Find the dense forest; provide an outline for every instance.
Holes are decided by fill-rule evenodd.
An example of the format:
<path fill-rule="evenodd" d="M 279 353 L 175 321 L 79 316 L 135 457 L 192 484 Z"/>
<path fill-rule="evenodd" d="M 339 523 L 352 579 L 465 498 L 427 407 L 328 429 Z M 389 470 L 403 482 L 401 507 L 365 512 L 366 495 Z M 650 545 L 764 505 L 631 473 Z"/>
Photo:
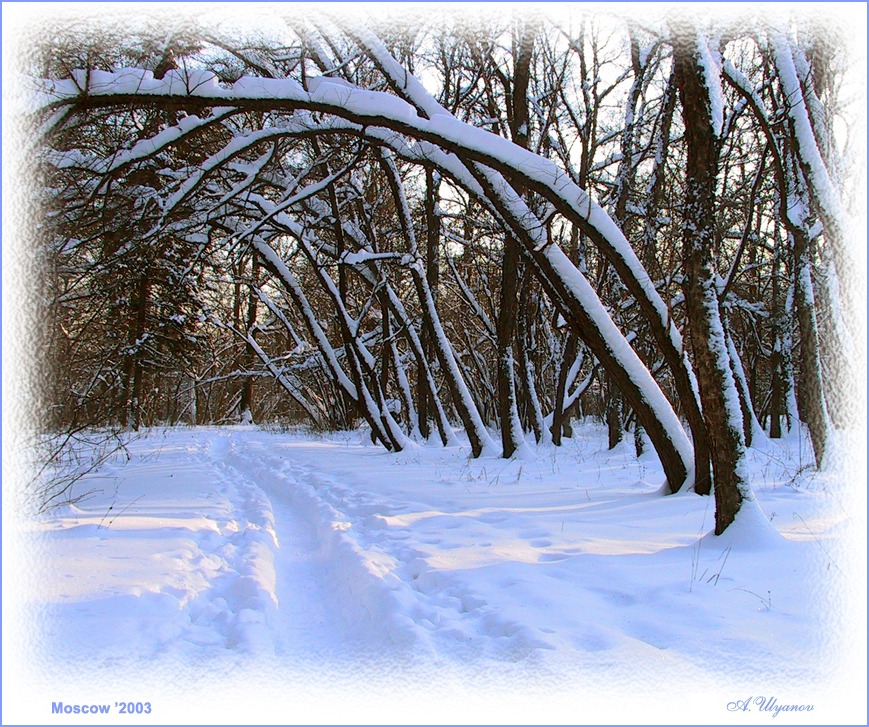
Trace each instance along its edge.
<path fill-rule="evenodd" d="M 62 435 L 55 454 L 84 436 L 112 436 L 154 425 L 256 422 L 301 423 L 317 429 L 369 428 L 372 439 L 393 452 L 427 441 L 447 445 L 467 440 L 472 456 L 520 457 L 536 444 L 560 446 L 577 415 L 601 418 L 612 448 L 626 438 L 658 454 L 670 490 L 714 494 L 718 534 L 754 499 L 743 462 L 751 441 L 806 426 L 820 468 L 835 432 L 861 417 L 864 281 L 858 278 L 848 180 L 863 160 L 849 126 L 850 98 L 841 91 L 847 62 L 834 29 L 789 19 L 693 20 L 678 13 L 654 23 L 574 10 L 571 14 L 512 13 L 370 21 L 326 11 L 273 17 L 268 30 L 240 30 L 231 22 L 140 23 L 137 28 L 59 21 L 37 40 L 25 68 L 29 93 L 27 160 L 39 211 L 32 235 L 38 250 L 40 321 L 47 334 L 39 348 L 45 433 Z"/>

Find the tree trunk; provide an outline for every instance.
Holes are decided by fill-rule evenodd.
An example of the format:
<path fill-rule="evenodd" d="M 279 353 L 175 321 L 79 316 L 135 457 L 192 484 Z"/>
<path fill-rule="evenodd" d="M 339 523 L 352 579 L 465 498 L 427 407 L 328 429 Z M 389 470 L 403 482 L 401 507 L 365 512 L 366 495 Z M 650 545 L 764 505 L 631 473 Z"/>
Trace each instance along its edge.
<path fill-rule="evenodd" d="M 567 393 L 567 379 L 578 352 L 578 340 L 576 334 L 570 329 L 567 334 L 558 370 L 556 385 L 556 394 L 553 409 L 552 425 L 551 430 L 553 444 L 560 447 L 565 433 L 564 429 L 568 419 L 564 404 Z M 571 225 L 570 248 L 569 254 L 573 263 L 578 266 L 580 265 L 579 232 L 577 225 Z"/>
<path fill-rule="evenodd" d="M 251 262 L 251 277 L 244 332 L 252 338 L 255 338 L 256 330 L 258 299 L 255 289 L 257 283 L 258 261 L 256 257 Z M 248 375 L 244 377 L 239 402 L 239 412 L 241 423 L 248 424 L 253 424 L 253 394 L 254 378 Z M 246 354 L 243 369 L 248 373 L 252 371 L 256 356 L 248 345 L 245 350 Z"/>
<path fill-rule="evenodd" d="M 705 496 L 711 493 L 711 467 L 709 443 L 704 420 L 699 403 L 699 392 L 696 388 L 696 381 L 684 351 L 677 351 L 659 334 L 655 334 L 657 327 L 653 325 L 653 331 L 669 364 L 691 434 L 694 451 L 695 474 L 694 479 L 694 492 Z M 677 94 L 675 80 L 671 75 L 665 93 L 658 134 L 655 141 L 655 162 L 644 207 L 643 250 L 644 263 L 650 270 L 659 249 L 658 235 L 661 226 L 659 215 L 665 192 L 666 167 L 671 143 L 670 136 L 672 121 L 675 110 Z"/>
<path fill-rule="evenodd" d="M 687 437 L 670 404 L 649 372 L 614 324 L 586 278 L 571 262 L 558 246 L 550 244 L 539 227 L 531 223 L 532 216 L 520 198 L 497 174 L 476 164 L 473 173 L 502 218 L 521 242 L 544 289 L 572 329 L 586 344 L 605 370 L 612 376 L 646 429 L 660 459 L 670 488 L 674 492 L 680 489 L 693 469 L 692 452 Z"/>
<path fill-rule="evenodd" d="M 609 376 L 606 376 L 605 397 L 604 408 L 605 406 L 605 419 L 607 427 L 608 437 L 608 449 L 612 450 L 623 440 L 624 432 L 622 421 L 622 402 L 620 393 L 614 383 Z"/>
<path fill-rule="evenodd" d="M 538 310 L 536 297 L 537 293 L 533 290 L 534 280 L 531 276 L 524 276 L 519 299 L 518 322 L 518 340 L 517 344 L 518 352 L 520 377 L 523 385 L 527 415 L 537 443 L 549 442 L 551 438 L 545 424 L 541 405 L 535 380 L 535 369 L 531 354 L 533 347 L 534 334 L 531 313 Z"/>
<path fill-rule="evenodd" d="M 501 275 L 499 314 L 496 325 L 498 409 L 500 423 L 502 447 L 502 457 L 509 458 L 524 445 L 524 434 L 519 416 L 516 389 L 513 347 L 516 330 L 520 268 L 520 248 L 518 242 L 509 234 L 505 236 Z M 530 65 L 537 25 L 530 21 L 524 26 L 518 47 L 514 49 L 515 61 L 512 100 L 512 116 L 509 120 L 512 141 L 520 147 L 527 148 L 529 135 L 527 90 L 530 79 Z M 517 192 L 521 197 L 523 190 L 517 187 Z"/>
<path fill-rule="evenodd" d="M 782 434 L 781 420 L 784 413 L 784 393 L 782 347 L 783 338 L 782 332 L 784 313 L 784 307 L 780 301 L 780 275 L 779 271 L 780 255 L 780 248 L 777 244 L 772 264 L 772 288 L 771 292 L 773 324 L 772 329 L 771 354 L 769 363 L 771 384 L 770 393 L 769 424 L 769 437 L 775 439 L 781 438 Z"/>
<path fill-rule="evenodd" d="M 498 410 L 501 431 L 502 457 L 509 458 L 525 443 L 518 412 L 514 372 L 513 341 L 517 315 L 517 297 L 519 257 L 519 245 L 509 234 L 504 241 L 504 256 L 502 264 L 501 291 L 499 313 L 497 320 L 497 364 Z"/>
<path fill-rule="evenodd" d="M 139 277 L 133 299 L 133 320 L 129 330 L 128 341 L 128 352 L 124 362 L 123 372 L 124 388 L 124 400 L 121 410 L 120 423 L 123 428 L 129 427 L 137 432 L 142 423 L 142 403 L 144 372 L 142 364 L 142 347 L 146 345 L 145 336 L 150 294 L 150 282 L 147 272 L 143 272 Z"/>
<path fill-rule="evenodd" d="M 683 238 L 683 258 L 686 277 L 685 292 L 687 313 L 699 382 L 701 404 L 711 447 L 715 502 L 715 533 L 720 534 L 733 522 L 745 499 L 752 499 L 744 463 L 745 445 L 740 407 L 718 301 L 713 253 L 715 246 L 715 190 L 718 166 L 718 148 L 709 85 L 713 71 L 707 50 L 705 65 L 701 55 L 701 39 L 692 27 L 674 45 L 674 74 L 681 102 L 687 149 Z"/>
<path fill-rule="evenodd" d="M 437 212 L 437 204 L 440 175 L 430 168 L 426 168 L 426 186 L 425 209 L 426 233 L 425 274 L 436 307 L 437 304 L 439 279 L 440 222 Z M 422 372 L 417 373 L 417 402 L 420 434 L 427 440 L 431 433 L 429 422 L 429 406 L 430 400 L 429 387 Z M 424 318 L 421 326 L 420 335 L 423 351 L 426 361 L 431 362 L 435 357 L 432 344 L 433 336 L 430 323 Z"/>
<path fill-rule="evenodd" d="M 567 392 L 567 378 L 577 354 L 578 346 L 578 338 L 571 329 L 567 334 L 557 376 L 556 391 L 553 413 L 551 431 L 553 444 L 561 447 L 563 436 L 570 436 L 566 431 L 569 407 L 565 408 L 564 403 Z"/>
<path fill-rule="evenodd" d="M 381 155 L 381 167 L 386 173 L 386 177 L 396 204 L 400 224 L 410 253 L 417 258 L 410 266 L 411 276 L 422 307 L 423 325 L 428 325 L 432 334 L 432 342 L 455 407 L 466 430 L 474 457 L 478 457 L 487 449 L 494 449 L 494 443 L 485 428 L 477 406 L 463 377 L 450 343 L 442 327 L 435 300 L 436 291 L 430 286 L 428 277 L 422 273 L 416 240 L 409 208 L 401 179 L 391 154 L 384 151 Z"/>
<path fill-rule="evenodd" d="M 812 280 L 808 237 L 800 228 L 795 228 L 792 234 L 794 261 L 794 299 L 800 331 L 800 366 L 798 400 L 800 418 L 808 425 L 817 467 L 821 468 L 831 428 L 826 408 L 823 378 L 821 366 L 819 340 Z"/>

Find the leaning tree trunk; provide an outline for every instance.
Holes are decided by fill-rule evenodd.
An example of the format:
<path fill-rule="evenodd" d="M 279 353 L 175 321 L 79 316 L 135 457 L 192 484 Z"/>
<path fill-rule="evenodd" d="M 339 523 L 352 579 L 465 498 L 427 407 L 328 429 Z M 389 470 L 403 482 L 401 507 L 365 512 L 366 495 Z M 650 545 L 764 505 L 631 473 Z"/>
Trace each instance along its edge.
<path fill-rule="evenodd" d="M 473 457 L 478 457 L 485 451 L 494 451 L 495 445 L 484 425 L 477 406 L 463 377 L 450 343 L 443 329 L 437 309 L 434 293 L 429 283 L 429 279 L 423 272 L 409 208 L 401 179 L 391 154 L 385 150 L 380 153 L 381 167 L 384 171 L 397 208 L 399 221 L 411 255 L 416 258 L 410 266 L 411 275 L 422 309 L 423 325 L 427 326 L 432 335 L 432 343 L 455 407 L 468 435 Z"/>
<path fill-rule="evenodd" d="M 530 224 L 532 215 L 516 192 L 495 172 L 480 165 L 472 165 L 475 177 L 501 218 L 521 243 L 533 270 L 547 294 L 553 301 L 569 326 L 586 344 L 606 372 L 612 376 L 647 431 L 662 464 L 670 491 L 678 491 L 693 472 L 692 451 L 684 431 L 671 406 L 652 376 L 615 325 L 586 278 L 570 261 L 559 246 L 547 244 L 546 236 L 539 226 Z"/>

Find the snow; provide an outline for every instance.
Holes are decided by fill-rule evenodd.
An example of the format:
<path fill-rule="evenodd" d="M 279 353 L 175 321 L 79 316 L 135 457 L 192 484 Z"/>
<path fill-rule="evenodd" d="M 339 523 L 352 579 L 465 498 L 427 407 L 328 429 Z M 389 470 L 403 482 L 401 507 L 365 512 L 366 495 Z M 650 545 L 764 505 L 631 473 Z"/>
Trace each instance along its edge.
<path fill-rule="evenodd" d="M 724 104 L 721 80 L 721 62 L 720 53 L 713 49 L 715 44 L 710 42 L 702 34 L 698 34 L 697 43 L 697 58 L 702 69 L 705 84 L 707 88 L 710 107 L 711 119 L 713 132 L 716 137 L 721 137 L 724 123 Z"/>
<path fill-rule="evenodd" d="M 545 250 L 552 266 L 574 293 L 576 300 L 580 302 L 588 316 L 593 320 L 616 358 L 641 391 L 647 402 L 654 411 L 686 467 L 689 482 L 693 474 L 693 451 L 683 428 L 667 399 L 630 345 L 615 325 L 591 286 L 586 279 L 570 261 L 560 248 L 551 247 Z"/>
<path fill-rule="evenodd" d="M 381 92 L 374 92 L 361 89 L 329 77 L 319 77 L 309 80 L 310 98 L 313 103 L 325 105 L 329 107 L 339 107 L 351 113 L 357 113 L 363 116 L 373 115 L 374 109 L 379 109 L 387 117 L 396 120 L 410 120 L 416 116 L 414 109 L 408 103 L 393 95 Z"/>
<path fill-rule="evenodd" d="M 636 459 L 625 444 L 607 452 L 603 432 L 584 424 L 564 448 L 526 446 L 514 460 L 470 459 L 467 446 L 415 447 L 394 455 L 370 445 L 363 433 L 315 436 L 261 431 L 249 425 L 232 428 L 194 428 L 149 433 L 131 446 L 132 461 L 108 466 L 79 483 L 95 496 L 23 526 L 28 558 L 14 563 L 25 583 L 25 610 L 38 615 L 38 626 L 21 630 L 4 623 L 6 664 L 10 639 L 26 642 L 25 692 L 84 698 L 116 689 L 159 696 L 162 720 L 186 708 L 199 721 L 391 721 L 383 705 L 400 709 L 395 721 L 474 721 L 467 709 L 485 704 L 482 721 L 603 721 L 720 722 L 725 703 L 758 690 L 781 689 L 782 702 L 815 702 L 824 722 L 834 722 L 847 670 L 862 689 L 866 675 L 835 660 L 845 641 L 865 645 L 864 631 L 837 629 L 843 595 L 865 584 L 865 571 L 842 558 L 844 533 L 862 509 L 842 505 L 846 479 L 802 468 L 808 440 L 761 441 L 745 458 L 746 503 L 724 536 L 712 536 L 712 500 L 691 494 L 660 497 L 661 468 L 653 454 Z M 96 95 L 194 95 L 217 101 L 278 99 L 277 108 L 323 110 L 387 126 L 360 132 L 389 142 L 399 155 L 429 155 L 478 193 L 459 158 L 431 144 L 441 141 L 510 172 L 519 171 L 589 223 L 605 249 L 623 262 L 683 355 L 681 338 L 627 240 L 608 215 L 551 163 L 451 116 L 362 28 L 354 34 L 409 102 L 325 76 L 308 80 L 308 91 L 290 81 L 246 77 L 226 89 L 209 73 L 170 72 L 162 81 L 137 68 L 44 84 L 43 105 L 78 97 L 81 86 Z M 560 250 L 545 249 L 553 268 L 575 294 L 663 419 L 683 458 L 690 459 L 691 448 L 675 413 L 581 275 Z M 171 209 L 213 170 L 259 141 L 316 123 L 303 112 L 286 125 L 233 141 L 166 201 Z M 794 109 L 798 139 L 823 208 L 840 214 L 822 155 L 808 134 L 806 110 Z M 192 116 L 105 163 L 120 164 L 150 155 L 209 120 Z M 721 134 L 720 60 L 703 40 L 701 49 L 716 133 Z M 299 285 L 267 242 L 253 243 L 296 293 Z M 21 721 L 45 721 L 38 702 L 12 692 Z M 344 390 L 356 393 L 326 340 L 323 353 Z M 365 249 L 345 255 L 347 264 L 375 263 L 385 256 Z M 302 311 L 320 343 L 326 337 L 306 303 Z M 485 430 L 466 388 L 460 389 L 482 434 Z M 728 385 L 726 406 L 737 417 L 736 389 Z M 66 155 L 57 164 L 91 164 L 93 160 Z M 326 120 L 334 128 L 360 128 L 348 121 Z M 800 83 L 788 65 L 783 84 Z M 430 141 L 403 141 L 396 130 Z M 498 450 L 486 434 L 486 450 Z"/>
<path fill-rule="evenodd" d="M 378 66 L 400 94 L 408 99 L 417 107 L 424 112 L 429 119 L 442 115 L 452 118 L 452 114 L 440 104 L 436 100 L 416 77 L 395 60 L 389 51 L 369 29 L 363 26 L 355 26 L 350 32 L 356 41 L 375 61 Z"/>
<path fill-rule="evenodd" d="M 684 465 L 689 483 L 693 476 L 694 462 L 692 448 L 683 428 L 669 402 L 626 338 L 620 332 L 594 290 L 580 270 L 570 260 L 560 247 L 546 244 L 546 237 L 540 227 L 529 225 L 528 220 L 533 218 L 526 204 L 504 180 L 496 173 L 478 166 L 477 172 L 499 196 L 502 202 L 517 224 L 523 225 L 528 236 L 537 241 L 536 248 L 542 251 L 553 271 L 561 280 L 590 320 L 613 355 L 639 390 L 647 403 L 653 411 Z M 610 218 L 600 211 L 606 218 L 615 227 Z"/>
<path fill-rule="evenodd" d="M 319 349 L 327 363 L 332 374 L 340 386 L 354 399 L 358 399 L 358 392 L 353 382 L 349 379 L 338 361 L 334 350 L 331 345 L 316 316 L 308 303 L 303 291 L 296 279 L 285 263 L 269 244 L 255 236 L 252 245 L 257 251 L 275 270 L 290 290 L 301 309 L 311 333 L 315 337 Z"/>
<path fill-rule="evenodd" d="M 380 260 L 398 259 L 405 262 L 403 254 L 391 252 L 383 253 L 374 253 L 363 250 L 346 253 L 341 257 L 341 262 L 345 264 L 354 266 L 358 265 L 362 265 L 369 262 Z"/>
<path fill-rule="evenodd" d="M 291 85 L 293 89 L 299 89 L 298 84 L 289 79 L 272 79 L 260 77 L 251 77 L 247 76 L 238 79 L 232 86 L 232 91 L 242 94 L 247 98 L 268 99 L 281 99 L 285 97 L 287 88 Z"/>
<path fill-rule="evenodd" d="M 779 33 L 772 33 L 772 41 L 777 72 L 784 92 L 788 100 L 787 111 L 792 122 L 799 148 L 800 159 L 807 167 L 813 192 L 825 214 L 843 228 L 847 225 L 847 217 L 835 186 L 817 144 L 814 131 L 809 117 L 790 47 L 784 37 Z"/>
<path fill-rule="evenodd" d="M 431 291 L 427 283 L 421 263 L 417 260 L 412 267 L 421 286 L 421 293 L 424 298 L 422 303 L 429 312 L 428 320 L 434 334 L 435 341 L 440 351 L 439 357 L 443 359 L 442 363 L 449 371 L 456 390 L 455 394 L 461 399 L 466 410 L 469 419 L 479 440 L 482 453 L 487 456 L 497 456 L 501 449 L 487 432 L 475 403 L 460 370 L 450 343 L 441 323 Z"/>
<path fill-rule="evenodd" d="M 104 172 L 114 171 L 122 166 L 153 155 L 171 145 L 183 136 L 206 126 L 213 124 L 217 121 L 232 114 L 235 110 L 231 108 L 220 108 L 214 110 L 213 114 L 203 119 L 195 115 L 190 115 L 183 118 L 175 125 L 161 131 L 149 138 L 139 141 L 128 151 L 124 150 L 119 153 L 110 161 L 96 168 L 95 171 Z"/>
<path fill-rule="evenodd" d="M 421 139 L 427 136 L 445 146 L 452 145 L 482 157 L 494 167 L 512 170 L 545 187 L 563 204 L 588 223 L 599 237 L 596 241 L 608 254 L 618 259 L 650 307 L 659 318 L 673 348 L 677 353 L 682 351 L 681 337 L 653 283 L 623 233 L 608 215 L 582 190 L 573 183 L 568 174 L 549 161 L 512 143 L 508 140 L 462 122 L 448 114 L 412 75 L 402 70 L 385 49 L 357 28 L 355 33 L 398 89 L 427 115 L 428 119 L 419 118 L 411 104 L 391 94 L 357 89 L 325 76 L 309 80 L 309 95 L 298 84 L 285 80 L 281 96 L 289 106 L 313 104 L 339 116 L 350 116 L 414 133 Z M 457 385 L 485 449 L 497 449 L 477 423 L 478 417 L 471 398 L 465 392 L 461 377 L 456 377 Z M 76 97 L 77 90 L 59 90 L 46 81 L 41 89 L 43 103 L 47 104 Z M 213 98 L 242 100 L 252 98 L 244 86 L 230 90 L 206 86 Z M 668 433 L 690 471 L 690 457 L 685 458 L 685 434 L 669 422 Z M 451 166 L 460 180 L 469 176 L 464 164 L 441 152 L 438 159 L 445 171 Z M 188 181 L 170 200 L 164 212 L 186 196 L 205 174 L 204 170 Z M 106 73 L 106 86 L 89 89 L 94 95 L 113 95 L 112 84 Z M 171 89 L 148 86 L 142 94 L 169 94 Z M 234 150 L 228 148 L 209 162 L 216 164 Z M 116 82 L 123 87 L 123 71 L 116 74 Z M 209 95 L 197 88 L 190 95 Z M 428 148 L 418 144 L 420 153 L 425 154 Z M 440 325 L 435 325 L 435 332 L 440 340 Z M 662 398 L 655 395 L 650 403 L 655 404 Z"/>
<path fill-rule="evenodd" d="M 712 499 L 686 493 L 664 498 L 658 492 L 662 472 L 654 455 L 637 458 L 626 444 L 607 451 L 605 429 L 580 422 L 564 448 L 542 447 L 522 461 L 471 460 L 466 447 L 419 447 L 395 454 L 371 444 L 364 432 L 317 436 L 263 431 L 251 426 L 151 430 L 130 445 L 130 462 L 109 464 L 77 485 L 93 497 L 23 525 L 23 548 L 37 555 L 38 568 L 18 561 L 25 613 L 39 616 L 3 633 L 25 640 L 28 657 L 18 676 L 23 688 L 4 700 L 4 721 L 43 722 L 51 700 L 152 700 L 156 720 L 232 723 L 551 722 L 722 723 L 726 703 L 761 693 L 785 703 L 810 703 L 832 722 L 853 700 L 842 695 L 846 668 L 855 669 L 837 659 L 847 642 L 866 645 L 860 632 L 836 630 L 850 585 L 866 583 L 859 561 L 846 559 L 844 537 L 857 512 L 847 506 L 845 478 L 802 469 L 796 437 L 748 450 L 748 467 L 760 505 L 720 537 L 712 535 Z"/>
<path fill-rule="evenodd" d="M 458 120 L 437 103 L 414 76 L 400 67 L 385 49 L 361 30 L 357 30 L 380 66 L 389 73 L 394 85 L 430 118 L 419 118 L 412 105 L 392 94 L 365 90 L 327 76 L 309 79 L 309 94 L 289 78 L 275 81 L 269 97 L 281 100 L 288 107 L 315 107 L 358 122 L 367 120 L 429 139 L 439 144 L 452 145 L 479 156 L 494 167 L 515 171 L 547 189 L 563 204 L 589 223 L 600 236 L 599 242 L 620 259 L 662 321 L 677 351 L 681 351 L 682 343 L 678 331 L 670 324 L 665 305 L 625 236 L 608 215 L 554 163 L 514 144 L 509 140 Z M 180 93 L 170 82 L 151 81 L 131 89 L 127 79 L 128 71 L 140 72 L 135 69 L 125 69 L 114 74 L 103 73 L 84 88 L 93 96 L 110 96 L 131 93 L 143 96 L 164 96 Z M 207 84 L 197 86 L 184 94 L 228 102 L 262 99 L 254 78 L 249 89 L 241 78 L 230 90 Z M 45 80 L 37 82 L 34 104 L 45 107 L 74 101 L 82 92 L 71 82 Z M 221 158 L 237 152 L 234 148 L 223 151 Z M 369 129 L 367 133 L 377 137 L 376 130 Z M 81 71 L 81 84 L 86 81 Z"/>

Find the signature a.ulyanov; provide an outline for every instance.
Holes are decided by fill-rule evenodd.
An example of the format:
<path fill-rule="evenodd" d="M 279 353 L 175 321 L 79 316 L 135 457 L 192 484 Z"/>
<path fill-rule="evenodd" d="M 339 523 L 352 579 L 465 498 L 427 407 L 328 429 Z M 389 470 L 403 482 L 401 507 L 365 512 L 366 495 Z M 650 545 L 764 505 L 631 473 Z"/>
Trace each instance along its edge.
<path fill-rule="evenodd" d="M 771 716 L 776 717 L 781 712 L 806 712 L 814 710 L 814 706 L 810 704 L 779 704 L 775 696 L 770 697 L 762 696 L 752 697 L 746 699 L 733 701 L 727 704 L 728 711 L 755 711 L 771 713 Z"/>

